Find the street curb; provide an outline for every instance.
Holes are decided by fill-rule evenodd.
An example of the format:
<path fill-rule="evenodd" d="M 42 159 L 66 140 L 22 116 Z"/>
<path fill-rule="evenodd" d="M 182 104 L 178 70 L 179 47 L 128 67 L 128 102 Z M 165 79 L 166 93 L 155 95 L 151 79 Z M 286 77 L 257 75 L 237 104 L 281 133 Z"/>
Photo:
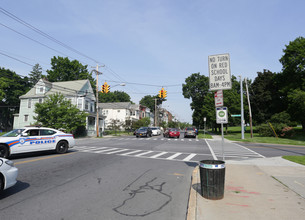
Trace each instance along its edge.
<path fill-rule="evenodd" d="M 193 187 L 194 185 L 198 183 L 198 166 L 193 170 L 191 179 L 190 194 L 188 203 L 187 218 L 185 219 L 189 220 L 193 220 L 197 219 L 197 193 Z"/>

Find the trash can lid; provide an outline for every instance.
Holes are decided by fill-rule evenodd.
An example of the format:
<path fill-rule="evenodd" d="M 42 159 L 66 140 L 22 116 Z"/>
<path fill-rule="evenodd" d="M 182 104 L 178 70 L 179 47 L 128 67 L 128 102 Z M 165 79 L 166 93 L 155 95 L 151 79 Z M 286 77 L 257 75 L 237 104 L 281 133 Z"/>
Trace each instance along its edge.
<path fill-rule="evenodd" d="M 210 169 L 221 169 L 225 168 L 225 162 L 220 160 L 204 160 L 200 161 L 200 167 Z"/>

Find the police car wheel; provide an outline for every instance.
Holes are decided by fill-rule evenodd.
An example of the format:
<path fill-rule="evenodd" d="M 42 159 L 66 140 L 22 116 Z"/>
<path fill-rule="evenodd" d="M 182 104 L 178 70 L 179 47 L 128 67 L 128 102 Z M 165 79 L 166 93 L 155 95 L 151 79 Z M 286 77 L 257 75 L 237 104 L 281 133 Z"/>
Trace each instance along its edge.
<path fill-rule="evenodd" d="M 57 144 L 56 148 L 56 152 L 60 154 L 66 153 L 68 149 L 68 145 L 67 142 L 63 141 L 61 141 Z"/>
<path fill-rule="evenodd" d="M 0 157 L 5 158 L 7 158 L 9 154 L 8 149 L 6 146 L 2 145 L 0 145 Z"/>

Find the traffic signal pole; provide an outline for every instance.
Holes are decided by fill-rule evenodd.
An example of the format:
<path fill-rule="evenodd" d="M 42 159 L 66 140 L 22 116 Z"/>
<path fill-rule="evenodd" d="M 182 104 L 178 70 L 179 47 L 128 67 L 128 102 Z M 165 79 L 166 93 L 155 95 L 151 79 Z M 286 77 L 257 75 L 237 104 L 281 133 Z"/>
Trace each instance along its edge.
<path fill-rule="evenodd" d="M 97 98 L 96 103 L 96 137 L 99 137 L 99 116 L 98 101 L 99 103 L 98 98 L 98 63 L 96 66 L 96 100 Z"/>
<path fill-rule="evenodd" d="M 242 77 L 240 74 L 240 88 L 241 104 L 241 139 L 244 139 L 244 114 L 243 99 L 243 87 L 242 83 L 243 83 Z"/>

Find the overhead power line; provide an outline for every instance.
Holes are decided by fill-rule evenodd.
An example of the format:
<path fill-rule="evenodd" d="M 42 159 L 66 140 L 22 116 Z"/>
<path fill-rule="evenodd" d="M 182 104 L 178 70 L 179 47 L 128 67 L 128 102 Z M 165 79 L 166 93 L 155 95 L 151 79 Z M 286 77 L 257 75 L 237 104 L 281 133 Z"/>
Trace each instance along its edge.
<path fill-rule="evenodd" d="M 14 32 L 30 40 L 34 41 L 34 42 L 39 44 L 52 50 L 65 56 L 69 57 L 73 59 L 76 59 L 74 58 L 73 58 L 59 51 L 48 46 L 47 45 L 40 42 L 21 33 L 7 26 L 0 22 L 0 26 L 1 25 Z"/>
<path fill-rule="evenodd" d="M 181 86 L 181 84 L 169 85 L 156 85 L 148 84 L 136 83 L 128 82 L 124 81 L 126 82 L 113 81 L 109 81 L 109 82 L 122 83 L 131 84 L 144 86 L 159 87 L 174 87 Z"/>
<path fill-rule="evenodd" d="M 69 50 L 82 56 L 85 57 L 90 60 L 94 61 L 95 63 L 99 63 L 97 60 L 90 57 L 73 48 L 58 40 L 44 32 L 28 23 L 14 15 L 1 7 L 0 8 L 0 12 L 1 12 L 7 16 L 18 22 L 23 25 L 29 28 L 39 34 L 56 43 L 64 47 Z"/>

